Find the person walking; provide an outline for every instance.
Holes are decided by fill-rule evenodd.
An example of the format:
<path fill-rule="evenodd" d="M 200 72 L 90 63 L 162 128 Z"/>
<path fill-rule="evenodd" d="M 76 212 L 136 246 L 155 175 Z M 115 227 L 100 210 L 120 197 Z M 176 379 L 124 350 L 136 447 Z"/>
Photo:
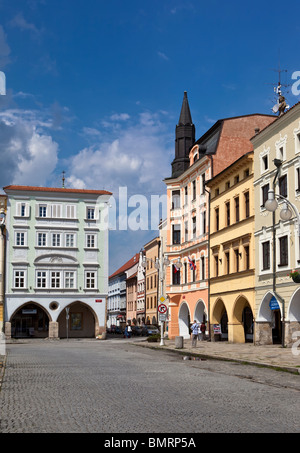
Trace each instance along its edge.
<path fill-rule="evenodd" d="M 192 347 L 196 347 L 197 343 L 198 333 L 198 328 L 199 328 L 198 324 L 195 319 L 194 322 L 191 327 L 192 333 Z"/>
<path fill-rule="evenodd" d="M 204 321 L 202 321 L 200 328 L 200 341 L 203 341 L 205 339 L 206 325 Z"/>

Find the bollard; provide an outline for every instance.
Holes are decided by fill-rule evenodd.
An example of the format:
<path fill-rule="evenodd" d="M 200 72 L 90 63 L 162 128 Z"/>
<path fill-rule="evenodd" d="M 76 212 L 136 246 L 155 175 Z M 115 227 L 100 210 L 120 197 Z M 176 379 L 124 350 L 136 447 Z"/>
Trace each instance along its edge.
<path fill-rule="evenodd" d="M 184 344 L 183 337 L 184 336 L 178 336 L 176 337 L 175 338 L 175 349 L 182 349 L 183 347 L 183 342 Z"/>

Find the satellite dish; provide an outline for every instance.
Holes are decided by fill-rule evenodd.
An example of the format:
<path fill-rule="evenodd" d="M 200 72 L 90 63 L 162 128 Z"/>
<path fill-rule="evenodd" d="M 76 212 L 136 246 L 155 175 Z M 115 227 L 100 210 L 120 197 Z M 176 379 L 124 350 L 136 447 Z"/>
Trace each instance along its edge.
<path fill-rule="evenodd" d="M 273 108 L 272 109 L 273 113 L 276 113 L 274 114 L 278 113 L 279 108 L 279 104 L 275 104 Z"/>

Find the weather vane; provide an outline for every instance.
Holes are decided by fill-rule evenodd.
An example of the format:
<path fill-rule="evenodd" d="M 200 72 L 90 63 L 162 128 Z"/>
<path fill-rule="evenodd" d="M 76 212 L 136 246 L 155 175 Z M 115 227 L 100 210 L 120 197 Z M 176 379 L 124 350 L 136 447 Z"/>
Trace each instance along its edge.
<path fill-rule="evenodd" d="M 62 188 L 65 188 L 65 171 L 63 171 L 62 174 Z"/>

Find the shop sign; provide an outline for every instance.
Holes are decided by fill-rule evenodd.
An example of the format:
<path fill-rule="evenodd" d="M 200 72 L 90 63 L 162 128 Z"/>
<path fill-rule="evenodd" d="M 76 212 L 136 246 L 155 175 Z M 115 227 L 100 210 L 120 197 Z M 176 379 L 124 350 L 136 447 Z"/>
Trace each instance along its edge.
<path fill-rule="evenodd" d="M 270 301 L 269 306 L 271 310 L 275 310 L 280 309 L 277 299 L 276 300 L 275 296 L 273 296 Z"/>
<path fill-rule="evenodd" d="M 37 314 L 37 309 L 22 309 L 22 314 L 33 314 L 31 315 Z"/>
<path fill-rule="evenodd" d="M 219 324 L 215 324 L 213 325 L 214 333 L 215 334 L 222 334 L 221 329 L 221 325 Z"/>

